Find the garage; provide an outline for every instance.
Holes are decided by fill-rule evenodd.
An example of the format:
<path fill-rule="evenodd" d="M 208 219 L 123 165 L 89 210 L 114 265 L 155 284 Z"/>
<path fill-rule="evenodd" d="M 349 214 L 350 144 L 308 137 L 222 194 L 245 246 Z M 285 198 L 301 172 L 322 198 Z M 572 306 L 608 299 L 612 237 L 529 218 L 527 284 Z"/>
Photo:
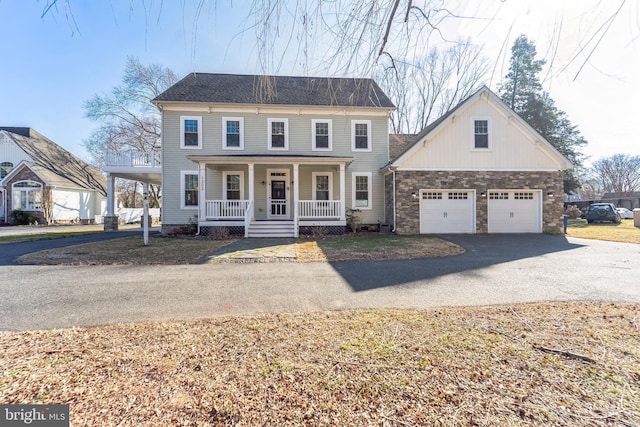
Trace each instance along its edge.
<path fill-rule="evenodd" d="M 541 190 L 489 190 L 488 195 L 488 233 L 541 233 L 542 227 Z"/>
<path fill-rule="evenodd" d="M 420 233 L 424 234 L 439 233 L 475 233 L 475 191 L 471 190 L 456 190 L 428 189 L 426 190 L 420 190 Z"/>

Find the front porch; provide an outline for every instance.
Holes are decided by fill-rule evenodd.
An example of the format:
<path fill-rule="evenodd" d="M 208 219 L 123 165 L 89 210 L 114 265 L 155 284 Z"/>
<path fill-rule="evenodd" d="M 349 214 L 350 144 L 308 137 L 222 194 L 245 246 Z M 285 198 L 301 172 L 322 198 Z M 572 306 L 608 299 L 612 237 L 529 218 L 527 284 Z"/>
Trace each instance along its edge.
<path fill-rule="evenodd" d="M 238 234 L 248 237 L 297 237 L 301 234 L 312 233 L 344 233 L 346 225 L 346 168 L 352 159 L 325 156 L 295 157 L 267 156 L 251 158 L 244 156 L 189 156 L 198 166 L 197 199 L 204 202 L 197 204 L 197 217 L 198 233 L 203 235 L 219 233 Z"/>

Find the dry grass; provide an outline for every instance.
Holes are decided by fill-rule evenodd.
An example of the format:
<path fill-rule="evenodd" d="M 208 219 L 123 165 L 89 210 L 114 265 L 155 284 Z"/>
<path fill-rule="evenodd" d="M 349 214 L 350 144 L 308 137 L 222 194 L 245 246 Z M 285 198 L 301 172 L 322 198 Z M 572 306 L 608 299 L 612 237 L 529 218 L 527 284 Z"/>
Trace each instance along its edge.
<path fill-rule="evenodd" d="M 636 426 L 640 424 L 640 352 L 639 305 L 602 303 L 552 303 L 494 307 L 433 309 L 416 311 L 383 310 L 267 315 L 184 322 L 115 325 L 102 327 L 0 334 L 0 401 L 6 404 L 70 403 L 71 425 L 98 426 L 349 425 L 402 426 L 432 425 L 441 426 L 505 425 L 510 426 Z"/>
<path fill-rule="evenodd" d="M 626 219 L 619 224 L 605 223 L 597 223 L 587 224 L 587 220 L 570 220 L 567 230 L 567 235 L 573 237 L 621 242 L 640 244 L 640 228 L 634 227 L 634 220 Z"/>
<path fill-rule="evenodd" d="M 202 257 L 228 245 L 235 240 L 216 240 L 189 238 L 150 237 L 149 246 L 144 246 L 141 237 L 130 237 L 104 242 L 78 245 L 57 249 L 42 251 L 18 257 L 17 262 L 25 264 L 74 265 L 118 265 L 187 264 L 199 262 Z M 351 260 L 368 260 L 401 259 L 456 255 L 465 251 L 458 246 L 440 239 L 423 236 L 401 236 L 362 233 L 356 236 L 348 236 L 332 237 L 314 240 L 300 240 L 295 244 L 296 262 L 321 262 Z"/>

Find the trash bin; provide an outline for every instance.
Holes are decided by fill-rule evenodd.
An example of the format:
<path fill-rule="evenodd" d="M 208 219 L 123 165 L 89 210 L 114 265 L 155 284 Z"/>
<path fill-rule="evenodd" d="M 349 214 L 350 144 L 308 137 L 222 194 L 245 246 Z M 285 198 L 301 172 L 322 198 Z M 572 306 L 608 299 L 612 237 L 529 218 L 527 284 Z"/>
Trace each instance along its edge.
<path fill-rule="evenodd" d="M 634 226 L 640 228 L 640 208 L 635 208 L 634 210 L 633 208 L 634 222 Z"/>
<path fill-rule="evenodd" d="M 564 234 L 568 233 L 567 232 L 567 229 L 569 216 L 565 214 L 564 216 L 563 214 L 563 220 Z"/>

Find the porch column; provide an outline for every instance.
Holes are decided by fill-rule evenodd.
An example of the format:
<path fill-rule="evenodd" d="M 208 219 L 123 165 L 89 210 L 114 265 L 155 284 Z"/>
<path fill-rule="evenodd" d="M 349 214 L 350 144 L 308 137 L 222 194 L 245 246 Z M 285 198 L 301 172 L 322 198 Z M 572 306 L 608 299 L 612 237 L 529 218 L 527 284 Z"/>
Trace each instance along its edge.
<path fill-rule="evenodd" d="M 105 232 L 118 230 L 118 222 L 119 218 L 114 213 L 115 188 L 114 183 L 114 177 L 109 173 L 106 174 L 107 186 L 107 212 L 103 219 L 103 229 Z"/>
<path fill-rule="evenodd" d="M 340 167 L 340 199 L 341 205 L 340 220 L 345 221 L 346 219 L 346 193 L 345 170 L 345 164 L 341 162 Z"/>
<path fill-rule="evenodd" d="M 252 221 L 255 217 L 255 200 L 254 165 L 253 163 L 248 163 L 248 170 L 249 190 L 248 199 L 251 204 L 251 208 L 249 213 Z"/>
<path fill-rule="evenodd" d="M 294 207 L 293 211 L 294 217 L 294 223 L 295 227 L 294 232 L 294 237 L 299 237 L 299 228 L 298 224 L 299 206 L 298 208 L 299 202 L 299 164 L 293 164 L 293 188 L 294 192 L 293 199 Z"/>
<path fill-rule="evenodd" d="M 198 163 L 199 170 L 198 177 L 198 225 L 197 234 L 200 234 L 200 222 L 206 220 L 206 164 L 202 163 Z"/>
<path fill-rule="evenodd" d="M 147 182 L 143 182 L 143 216 L 142 220 L 143 230 L 143 242 L 146 247 L 148 245 L 149 227 L 150 226 L 149 222 L 149 196 L 148 191 L 149 185 Z"/>

